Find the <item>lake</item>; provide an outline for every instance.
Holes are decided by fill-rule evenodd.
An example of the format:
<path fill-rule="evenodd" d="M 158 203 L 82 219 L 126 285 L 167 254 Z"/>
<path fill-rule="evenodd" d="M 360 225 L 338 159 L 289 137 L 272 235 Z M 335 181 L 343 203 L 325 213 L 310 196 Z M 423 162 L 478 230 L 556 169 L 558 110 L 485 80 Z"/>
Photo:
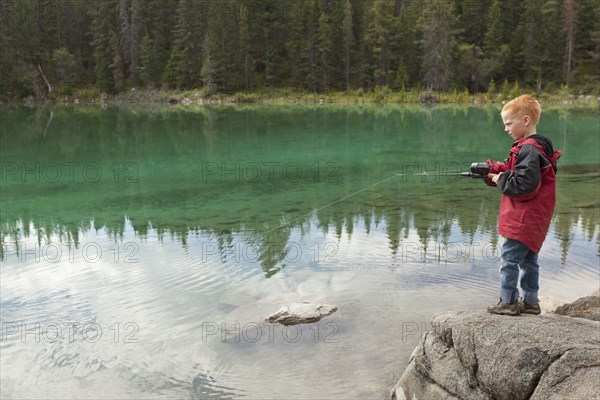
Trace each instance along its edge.
<path fill-rule="evenodd" d="M 1 280 L 1 396 L 8 398 L 235 398 L 344 399 L 385 398 L 404 369 L 433 312 L 484 308 L 498 299 L 499 249 L 503 241 L 496 231 L 500 196 L 496 189 L 469 178 L 434 174 L 467 171 L 471 162 L 506 158 L 512 141 L 504 131 L 498 108 L 391 106 L 246 106 L 174 107 L 137 105 L 114 108 L 89 107 L 1 108 Z M 557 178 L 557 207 L 549 233 L 540 255 L 540 295 L 570 301 L 599 289 L 600 124 L 598 114 L 575 109 L 544 109 L 538 130 L 563 151 Z M 281 303 L 304 301 L 337 304 L 338 311 L 316 323 L 285 327 L 263 321 Z"/>

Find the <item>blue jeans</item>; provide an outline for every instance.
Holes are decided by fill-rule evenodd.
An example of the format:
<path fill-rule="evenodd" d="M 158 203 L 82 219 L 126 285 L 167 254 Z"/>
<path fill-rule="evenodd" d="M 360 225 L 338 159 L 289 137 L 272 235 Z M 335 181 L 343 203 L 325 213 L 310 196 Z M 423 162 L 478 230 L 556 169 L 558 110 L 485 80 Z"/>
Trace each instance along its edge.
<path fill-rule="evenodd" d="M 533 252 L 521 242 L 507 237 L 502 247 L 501 254 L 502 263 L 500 270 L 500 296 L 503 302 L 507 304 L 512 304 L 518 300 L 519 292 L 516 283 L 520 283 L 524 302 L 534 305 L 538 303 L 539 275 L 538 254 Z"/>

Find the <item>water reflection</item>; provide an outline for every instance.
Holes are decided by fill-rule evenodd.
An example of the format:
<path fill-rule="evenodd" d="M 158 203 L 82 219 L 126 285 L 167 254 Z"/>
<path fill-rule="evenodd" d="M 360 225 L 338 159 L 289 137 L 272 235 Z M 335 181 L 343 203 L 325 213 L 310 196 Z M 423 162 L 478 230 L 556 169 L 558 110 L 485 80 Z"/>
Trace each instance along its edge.
<path fill-rule="evenodd" d="M 496 297 L 499 238 L 496 231 L 499 194 L 480 182 L 431 176 L 394 177 L 398 172 L 461 167 L 484 157 L 502 158 L 507 150 L 496 110 L 460 109 L 260 107 L 138 110 L 54 109 L 51 121 L 48 110 L 4 110 L 1 135 L 2 177 L 0 235 L 3 239 L 1 278 L 2 342 L 2 396 L 25 398 L 52 392 L 58 396 L 237 398 L 363 398 L 384 397 L 408 358 L 433 311 L 480 308 Z M 567 299 L 597 287 L 599 253 L 598 139 L 596 117 L 548 112 L 547 127 L 560 123 L 562 137 L 553 137 L 557 148 L 568 149 L 558 176 L 558 204 L 549 235 L 541 254 L 543 292 Z M 307 300 L 338 304 L 339 312 L 299 333 L 272 329 L 262 320 L 279 302 Z"/>
<path fill-rule="evenodd" d="M 0 232 L 4 240 L 3 253 L 8 250 L 19 257 L 22 239 L 35 235 L 39 244 L 54 240 L 78 248 L 86 241 L 80 237 L 102 228 L 117 241 L 122 241 L 127 221 L 131 224 L 136 236 L 144 240 L 152 229 L 159 239 L 176 238 L 184 247 L 188 246 L 188 236 L 209 232 L 219 252 L 223 255 L 229 251 L 233 236 L 241 235 L 260 261 L 266 276 L 270 276 L 283 266 L 281 261 L 288 257 L 290 233 L 295 229 L 305 230 L 312 218 L 319 230 L 326 232 L 332 229 L 339 239 L 344 232 L 351 237 L 357 220 L 362 220 L 368 230 L 372 221 L 377 225 L 385 223 L 391 253 L 396 254 L 403 240 L 414 230 L 423 247 L 431 240 L 447 246 L 452 226 L 460 229 L 463 241 L 472 242 L 476 232 L 486 237 L 495 249 L 498 239 L 496 228 L 499 195 L 479 182 L 441 182 L 429 177 L 427 181 L 417 177 L 417 182 L 403 181 L 397 178 L 340 201 L 344 196 L 344 185 L 328 185 L 327 194 L 305 187 L 297 188 L 291 196 L 274 196 L 268 201 L 250 201 L 233 188 L 227 191 L 228 196 L 239 196 L 241 200 L 229 202 L 227 207 L 217 204 L 215 211 L 204 206 L 194 211 L 179 205 L 194 204 L 202 194 L 195 191 L 180 193 L 170 199 L 171 207 L 155 206 L 155 199 L 146 197 L 138 205 L 142 212 L 133 209 L 125 214 L 103 219 L 103 210 L 79 208 L 82 215 L 101 214 L 93 219 L 76 219 L 69 223 L 62 218 L 48 218 L 43 215 L 52 215 L 52 205 L 41 201 L 33 219 L 23 219 L 27 214 L 4 220 Z M 558 184 L 558 203 L 553 222 L 553 232 L 560 241 L 562 264 L 567 261 L 574 229 L 581 224 L 589 241 L 593 239 L 598 229 L 598 166 L 568 166 L 561 169 Z M 144 204 L 152 204 L 152 218 L 147 220 Z M 172 223 L 174 213 L 180 223 Z M 154 196 L 164 197 L 162 192 Z"/>

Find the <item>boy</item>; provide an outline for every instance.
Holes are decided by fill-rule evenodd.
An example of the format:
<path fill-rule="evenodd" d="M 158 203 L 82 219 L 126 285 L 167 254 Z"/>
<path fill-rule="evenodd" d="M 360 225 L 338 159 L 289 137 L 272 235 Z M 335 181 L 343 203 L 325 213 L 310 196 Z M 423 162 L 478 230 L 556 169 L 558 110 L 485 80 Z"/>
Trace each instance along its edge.
<path fill-rule="evenodd" d="M 536 127 L 541 111 L 540 105 L 533 97 L 525 95 L 516 98 L 504 105 L 501 115 L 506 131 L 514 140 L 509 157 L 505 162 L 487 160 L 491 170 L 485 182 L 491 186 L 497 186 L 502 194 L 499 215 L 499 233 L 507 239 L 501 249 L 500 288 L 500 303 L 488 307 L 487 311 L 494 314 L 517 315 L 521 313 L 540 314 L 541 310 L 538 303 L 539 275 L 538 254 L 548 231 L 555 205 L 555 185 L 556 163 L 562 152 L 554 150 L 550 140 L 536 133 Z M 523 301 L 518 301 L 518 281 L 523 292 Z"/>

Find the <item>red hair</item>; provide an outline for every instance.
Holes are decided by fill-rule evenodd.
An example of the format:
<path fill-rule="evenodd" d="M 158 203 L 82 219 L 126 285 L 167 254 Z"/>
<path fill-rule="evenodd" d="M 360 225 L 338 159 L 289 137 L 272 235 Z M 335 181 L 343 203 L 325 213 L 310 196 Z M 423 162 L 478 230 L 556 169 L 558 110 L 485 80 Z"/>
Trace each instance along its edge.
<path fill-rule="evenodd" d="M 502 113 L 506 113 L 517 116 L 522 117 L 526 115 L 530 117 L 533 124 L 537 124 L 541 113 L 541 107 L 539 103 L 536 99 L 531 96 L 527 95 L 522 95 L 512 100 L 505 104 L 502 110 Z"/>

